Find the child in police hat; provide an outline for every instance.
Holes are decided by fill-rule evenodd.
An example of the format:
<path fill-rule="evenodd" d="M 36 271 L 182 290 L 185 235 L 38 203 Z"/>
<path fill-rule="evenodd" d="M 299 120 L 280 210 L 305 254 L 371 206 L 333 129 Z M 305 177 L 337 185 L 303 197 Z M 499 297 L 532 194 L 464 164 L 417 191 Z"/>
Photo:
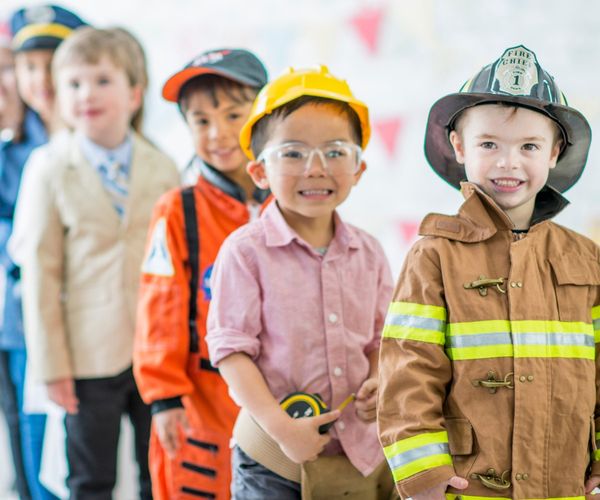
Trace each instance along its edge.
<path fill-rule="evenodd" d="M 9 161 L 14 145 L 20 142 L 24 110 L 23 104 L 17 92 L 10 32 L 8 22 L 2 21 L 0 25 L 0 166 L 0 184 L 2 188 L 0 192 L 0 271 L 2 275 L 0 279 L 0 408 L 6 419 L 12 460 L 7 469 L 14 472 L 14 482 L 15 490 L 21 498 L 29 498 L 30 495 L 25 472 L 21 441 L 20 396 L 18 392 L 18 377 L 14 376 L 15 359 L 20 355 L 24 355 L 24 345 L 22 332 L 19 326 L 20 318 L 20 301 L 15 299 L 16 270 L 7 252 L 7 242 L 12 229 L 12 216 L 22 164 Z"/>
<path fill-rule="evenodd" d="M 60 121 L 54 105 L 54 98 L 55 94 L 51 74 L 51 64 L 54 52 L 61 42 L 73 33 L 78 28 L 86 24 L 74 13 L 61 7 L 53 5 L 39 5 L 18 10 L 11 17 L 10 24 L 13 35 L 12 46 L 15 56 L 15 64 L 20 95 L 42 126 L 45 135 L 55 130 L 59 125 Z"/>
<path fill-rule="evenodd" d="M 430 214 L 422 221 L 419 240 L 408 254 L 387 316 L 381 349 L 378 418 L 380 438 L 401 495 L 415 500 L 451 498 L 582 498 L 600 483 L 600 455 L 596 442 L 600 420 L 597 371 L 600 328 L 600 251 L 592 241 L 550 220 L 569 203 L 561 194 L 576 182 L 584 170 L 591 139 L 590 128 L 584 116 L 569 106 L 553 78 L 541 67 L 535 54 L 524 46 L 508 48 L 498 60 L 482 69 L 457 92 L 434 103 L 427 124 L 425 154 L 434 171 L 463 194 L 466 200 L 456 216 Z"/>
<path fill-rule="evenodd" d="M 367 106 L 353 96 L 348 85 L 322 66 L 318 69 L 292 70 L 267 85 L 259 95 L 239 138 L 250 160 L 247 169 L 257 186 L 271 189 L 275 200 L 266 208 L 259 219 L 233 233 L 222 246 L 212 275 L 213 297 L 209 313 L 207 340 L 212 363 L 219 368 L 237 402 L 243 407 L 234 429 L 233 476 L 232 490 L 235 498 L 351 498 L 362 499 L 389 498 L 394 487 L 377 439 L 375 423 L 375 402 L 380 334 L 391 291 L 391 274 L 381 247 L 371 235 L 342 221 L 336 211 L 367 168 L 361 153 L 368 143 L 370 132 Z M 279 403 L 290 395 L 284 406 L 290 408 L 289 414 Z M 321 415 L 323 403 L 332 411 Z M 355 402 L 341 410 L 355 395 Z"/>
<path fill-rule="evenodd" d="M 238 409 L 229 397 L 226 385 L 209 361 L 205 338 L 205 324 L 211 293 L 211 274 L 218 249 L 227 235 L 256 216 L 269 195 L 269 190 L 256 188 L 245 169 L 246 159 L 238 140 L 240 129 L 248 117 L 252 103 L 259 90 L 267 81 L 267 73 L 263 64 L 254 54 L 244 49 L 224 48 L 202 53 L 169 79 L 163 87 L 163 98 L 177 104 L 191 132 L 195 154 L 187 169 L 186 183 L 191 182 L 191 187 L 171 191 L 163 196 L 155 206 L 142 273 L 134 363 L 135 374 L 143 399 L 152 406 L 153 428 L 150 449 L 150 465 L 155 499 L 174 499 L 183 494 L 222 499 L 228 498 L 231 479 L 229 440 Z"/>
<path fill-rule="evenodd" d="M 15 226 L 21 237 L 17 248 L 23 276 L 23 297 L 26 339 L 32 377 L 45 383 L 49 398 L 65 410 L 66 446 L 68 469 L 67 485 L 71 499 L 111 498 L 116 479 L 118 442 L 122 415 L 127 414 L 133 426 L 135 454 L 139 468 L 138 481 L 140 499 L 152 498 L 148 461 L 148 446 L 151 422 L 150 409 L 141 400 L 132 372 L 132 354 L 137 293 L 146 232 L 152 207 L 161 194 L 178 184 L 179 176 L 175 164 L 138 132 L 144 93 L 148 83 L 143 48 L 131 34 L 121 28 L 99 29 L 87 27 L 80 29 L 61 44 L 53 58 L 53 73 L 61 115 L 69 129 L 55 134 L 47 144 L 32 155 L 25 170 L 15 217 Z"/>
<path fill-rule="evenodd" d="M 48 134 L 56 128 L 58 121 L 54 109 L 54 90 L 51 78 L 50 67 L 54 52 L 61 42 L 84 23 L 76 14 L 57 6 L 43 5 L 19 9 L 13 13 L 8 22 L 11 34 L 10 47 L 14 55 L 16 81 L 19 94 L 25 105 L 22 119 L 10 127 L 4 128 L 0 153 L 2 196 L 2 228 L 0 239 L 0 252 L 2 256 L 2 273 L 5 277 L 4 308 L 0 330 L 0 348 L 6 356 L 10 367 L 10 381 L 18 398 L 19 418 L 18 427 L 21 438 L 23 462 L 32 499 L 51 499 L 55 498 L 40 482 L 39 478 L 46 420 L 46 415 L 24 411 L 25 373 L 27 358 L 22 324 L 21 301 L 21 287 L 18 267 L 9 254 L 7 244 L 13 230 L 13 215 L 23 168 L 31 152 L 48 140 Z"/>

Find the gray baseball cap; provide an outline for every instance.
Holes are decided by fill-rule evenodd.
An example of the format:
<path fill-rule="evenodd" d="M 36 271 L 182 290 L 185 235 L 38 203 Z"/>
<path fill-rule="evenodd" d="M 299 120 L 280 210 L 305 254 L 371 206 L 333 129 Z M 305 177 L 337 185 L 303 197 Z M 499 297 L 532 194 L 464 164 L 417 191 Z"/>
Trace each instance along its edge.
<path fill-rule="evenodd" d="M 244 49 L 235 49 L 227 48 L 208 51 L 197 56 L 180 71 L 171 76 L 163 86 L 162 95 L 167 101 L 178 102 L 180 92 L 183 85 L 193 78 L 201 75 L 210 74 L 218 75 L 236 82 L 259 89 L 263 87 L 268 81 L 268 74 L 262 62 L 252 53 Z"/>

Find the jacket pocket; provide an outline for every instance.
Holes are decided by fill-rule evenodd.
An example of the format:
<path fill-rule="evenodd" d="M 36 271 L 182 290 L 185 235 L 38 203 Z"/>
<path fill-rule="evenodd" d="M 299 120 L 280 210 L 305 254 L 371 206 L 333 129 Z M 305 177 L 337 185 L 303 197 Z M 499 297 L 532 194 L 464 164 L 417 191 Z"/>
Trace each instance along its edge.
<path fill-rule="evenodd" d="M 600 267 L 597 262 L 592 259 L 572 253 L 566 253 L 549 260 L 554 276 L 556 284 L 555 289 L 559 317 L 560 321 L 584 321 L 589 320 L 590 292 L 590 286 L 600 286 Z"/>
<path fill-rule="evenodd" d="M 446 418 L 446 426 L 449 442 L 449 451 L 452 456 L 469 455 L 473 453 L 473 430 L 471 424 L 467 419 L 455 418 Z"/>
<path fill-rule="evenodd" d="M 446 417 L 445 422 L 448 435 L 449 445 L 449 451 L 453 459 L 454 468 L 457 474 L 462 477 L 468 477 L 476 461 L 479 451 L 476 445 L 473 428 L 469 420 L 461 418 Z"/>

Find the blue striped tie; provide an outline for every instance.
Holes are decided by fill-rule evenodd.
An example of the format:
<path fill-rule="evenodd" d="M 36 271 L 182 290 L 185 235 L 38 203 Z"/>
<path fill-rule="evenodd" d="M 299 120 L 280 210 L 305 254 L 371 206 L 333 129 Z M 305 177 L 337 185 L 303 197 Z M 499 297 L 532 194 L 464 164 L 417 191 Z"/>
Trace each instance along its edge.
<path fill-rule="evenodd" d="M 120 217 L 123 217 L 128 194 L 128 174 L 124 166 L 116 162 L 112 162 L 108 166 L 104 164 L 99 165 L 98 169 L 105 189 L 108 194 L 115 209 Z"/>

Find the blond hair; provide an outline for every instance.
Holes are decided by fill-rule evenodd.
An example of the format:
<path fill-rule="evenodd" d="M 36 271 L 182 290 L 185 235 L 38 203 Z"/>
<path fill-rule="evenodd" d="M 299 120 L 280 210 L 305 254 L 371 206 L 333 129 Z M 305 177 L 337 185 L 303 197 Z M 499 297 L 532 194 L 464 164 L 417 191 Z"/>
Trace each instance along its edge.
<path fill-rule="evenodd" d="M 87 26 L 78 29 L 61 44 L 56 51 L 52 63 L 52 71 L 55 82 L 59 71 L 66 66 L 74 64 L 97 64 L 103 56 L 107 56 L 115 66 L 124 70 L 131 86 L 141 86 L 143 93 L 148 87 L 148 77 L 145 53 L 139 41 L 129 32 L 122 28 L 99 29 Z M 141 133 L 144 106 L 142 97 L 140 108 L 132 115 L 131 124 L 134 130 Z"/>

